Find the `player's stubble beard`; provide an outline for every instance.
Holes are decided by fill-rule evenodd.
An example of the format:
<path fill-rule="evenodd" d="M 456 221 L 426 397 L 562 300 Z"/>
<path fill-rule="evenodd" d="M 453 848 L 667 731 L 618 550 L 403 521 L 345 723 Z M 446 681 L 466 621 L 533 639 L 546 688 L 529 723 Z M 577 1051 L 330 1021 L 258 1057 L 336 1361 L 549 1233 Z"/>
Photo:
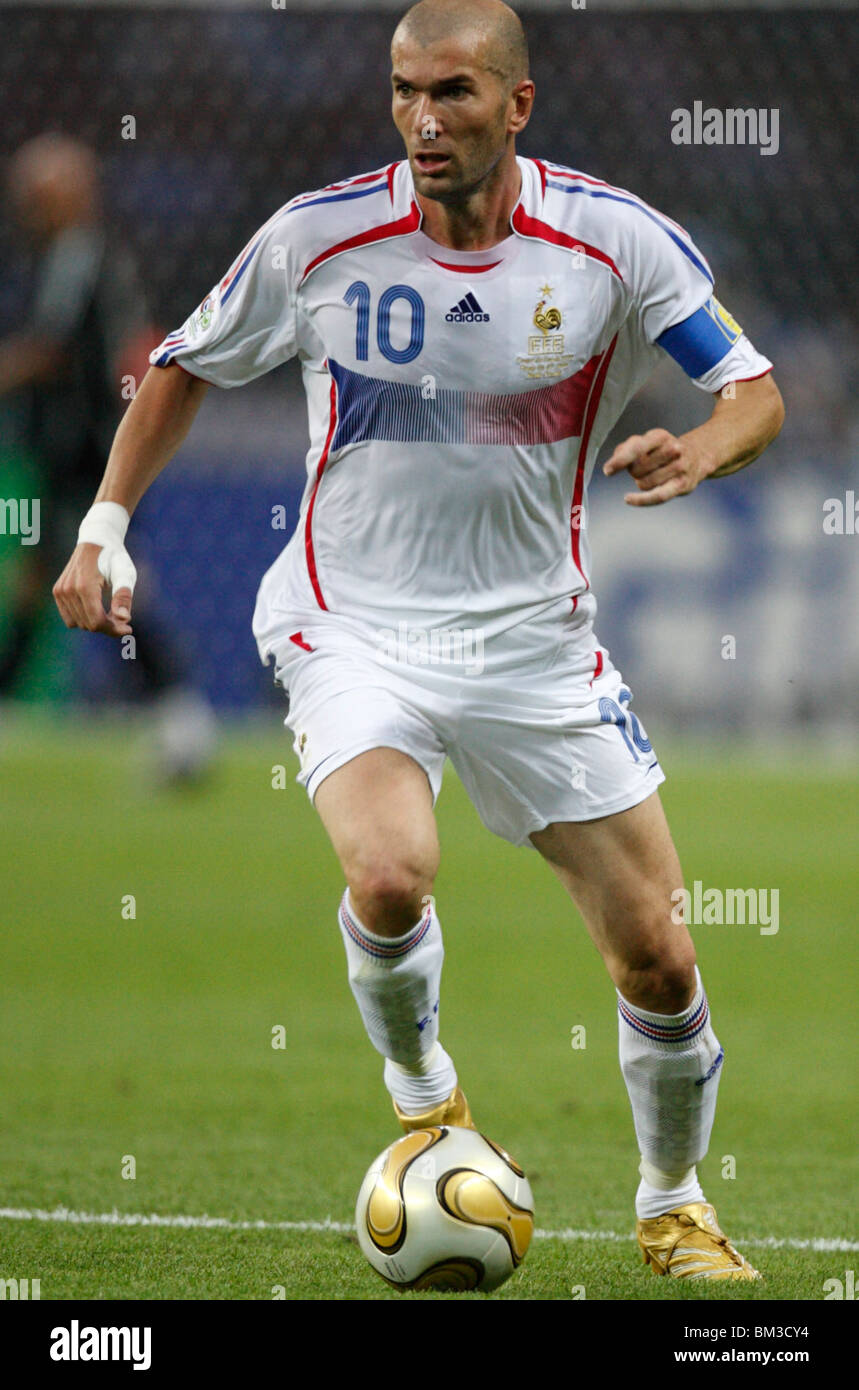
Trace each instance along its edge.
<path fill-rule="evenodd" d="M 413 180 L 416 190 L 421 196 L 439 202 L 452 209 L 459 208 L 465 209 L 474 195 L 484 190 L 490 190 L 500 177 L 499 168 L 508 148 L 505 116 L 506 102 L 499 108 L 498 119 L 491 125 L 484 126 L 465 164 L 458 148 L 450 155 L 454 170 L 449 173 L 449 166 L 440 174 L 433 175 L 425 173 L 410 159 Z M 432 141 L 427 141 L 427 147 L 432 149 Z"/>
<path fill-rule="evenodd" d="M 475 174 L 470 168 L 459 179 L 444 187 L 445 175 L 433 176 L 412 170 L 417 192 L 422 196 L 443 204 L 451 209 L 460 208 L 465 209 L 475 194 L 483 190 L 490 190 L 499 176 L 498 169 L 506 151 L 502 150 L 489 165 Z"/>

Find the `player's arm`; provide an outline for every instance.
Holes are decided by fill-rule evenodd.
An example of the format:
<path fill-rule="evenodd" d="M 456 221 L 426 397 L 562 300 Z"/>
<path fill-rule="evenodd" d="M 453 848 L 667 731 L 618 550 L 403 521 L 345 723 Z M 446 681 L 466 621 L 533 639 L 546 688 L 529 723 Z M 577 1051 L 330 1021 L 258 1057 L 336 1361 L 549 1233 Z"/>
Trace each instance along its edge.
<path fill-rule="evenodd" d="M 785 415 L 781 396 L 770 374 L 773 363 L 755 347 L 731 313 L 716 299 L 712 272 L 704 256 L 687 232 L 653 208 L 645 210 L 633 201 L 613 208 L 610 228 L 617 236 L 616 255 L 629 299 L 623 346 L 633 365 L 633 380 L 644 380 L 644 371 L 666 354 L 713 403 L 712 414 L 704 425 L 678 436 L 665 429 L 654 429 L 622 441 L 604 465 L 606 475 L 628 471 L 637 489 L 624 495 L 627 504 L 640 507 L 657 505 L 694 490 L 705 479 L 733 473 L 758 457 L 780 430 Z"/>
<path fill-rule="evenodd" d="M 167 464 L 186 437 L 209 386 L 177 365 L 149 369 L 119 426 L 95 502 L 115 504 L 130 516 L 149 486 Z M 129 562 L 131 583 L 115 584 L 109 612 L 104 611 L 101 593 L 107 579 L 99 569 L 99 558 L 104 546 L 96 543 L 79 543 L 52 591 L 65 625 L 121 636 L 131 632 L 130 619 L 133 570 Z M 124 531 L 118 542 L 121 549 Z"/>
<path fill-rule="evenodd" d="M 226 389 L 246 384 L 296 355 L 298 349 L 296 291 L 303 261 L 295 257 L 289 204 L 265 224 L 194 312 L 149 355 L 154 368 L 147 373 L 118 429 L 97 499 L 81 526 L 78 545 L 53 591 L 65 624 L 122 636 L 129 632 L 130 604 L 136 574 L 123 543 L 130 513 L 186 437 L 209 384 Z M 109 612 L 103 612 L 102 589 L 106 580 L 114 590 Z"/>
<path fill-rule="evenodd" d="M 707 478 L 724 476 L 744 468 L 758 457 L 780 431 L 785 413 L 780 392 L 769 373 L 754 380 L 733 382 L 727 395 L 724 389 L 717 394 L 712 415 L 704 424 L 679 437 L 659 428 L 628 438 L 618 445 L 602 470 L 608 476 L 626 470 L 635 481 L 638 491 L 625 494 L 624 500 L 635 507 L 656 505 L 690 492 Z"/>

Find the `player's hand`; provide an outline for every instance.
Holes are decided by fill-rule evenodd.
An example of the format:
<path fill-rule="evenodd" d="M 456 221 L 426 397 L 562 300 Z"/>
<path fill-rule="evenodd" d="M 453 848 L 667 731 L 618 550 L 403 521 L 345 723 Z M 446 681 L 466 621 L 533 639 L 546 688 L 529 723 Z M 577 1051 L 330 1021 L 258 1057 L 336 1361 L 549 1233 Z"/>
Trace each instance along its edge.
<path fill-rule="evenodd" d="M 625 494 L 624 501 L 633 506 L 649 506 L 661 504 L 677 496 L 689 493 L 710 473 L 705 458 L 686 437 L 679 438 L 658 427 L 640 435 L 634 435 L 619 444 L 603 467 L 604 475 L 609 476 L 625 470 L 634 478 L 639 491 Z"/>
<path fill-rule="evenodd" d="M 123 585 L 113 592 L 108 611 L 104 608 L 103 593 L 107 582 L 99 568 L 99 557 L 103 548 L 94 544 L 84 543 L 77 546 L 52 591 L 65 627 L 102 632 L 118 638 L 132 633 L 130 624 L 133 584 L 133 565 L 130 585 Z"/>

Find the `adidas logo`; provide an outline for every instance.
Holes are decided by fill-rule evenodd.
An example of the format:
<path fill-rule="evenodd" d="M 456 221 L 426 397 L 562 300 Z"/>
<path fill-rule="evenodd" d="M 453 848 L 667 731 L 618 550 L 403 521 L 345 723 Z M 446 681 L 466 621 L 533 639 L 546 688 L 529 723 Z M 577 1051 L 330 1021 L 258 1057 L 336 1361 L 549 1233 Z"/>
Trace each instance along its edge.
<path fill-rule="evenodd" d="M 470 292 L 446 314 L 446 322 L 490 322 L 490 315 L 484 312 L 472 292 Z"/>

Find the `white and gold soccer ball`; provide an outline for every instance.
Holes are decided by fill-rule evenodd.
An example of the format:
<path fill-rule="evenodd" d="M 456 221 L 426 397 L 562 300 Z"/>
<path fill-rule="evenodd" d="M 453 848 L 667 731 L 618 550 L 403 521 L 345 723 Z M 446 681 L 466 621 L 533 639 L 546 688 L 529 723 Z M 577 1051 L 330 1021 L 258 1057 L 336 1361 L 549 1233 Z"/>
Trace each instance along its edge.
<path fill-rule="evenodd" d="M 389 1283 L 400 1289 L 496 1290 L 524 1259 L 533 1233 L 533 1197 L 523 1170 L 504 1150 L 474 1130 L 460 1127 L 435 1126 L 405 1134 L 381 1153 L 371 1165 L 360 1188 L 356 1208 L 357 1235 L 361 1249 L 373 1268 Z"/>

